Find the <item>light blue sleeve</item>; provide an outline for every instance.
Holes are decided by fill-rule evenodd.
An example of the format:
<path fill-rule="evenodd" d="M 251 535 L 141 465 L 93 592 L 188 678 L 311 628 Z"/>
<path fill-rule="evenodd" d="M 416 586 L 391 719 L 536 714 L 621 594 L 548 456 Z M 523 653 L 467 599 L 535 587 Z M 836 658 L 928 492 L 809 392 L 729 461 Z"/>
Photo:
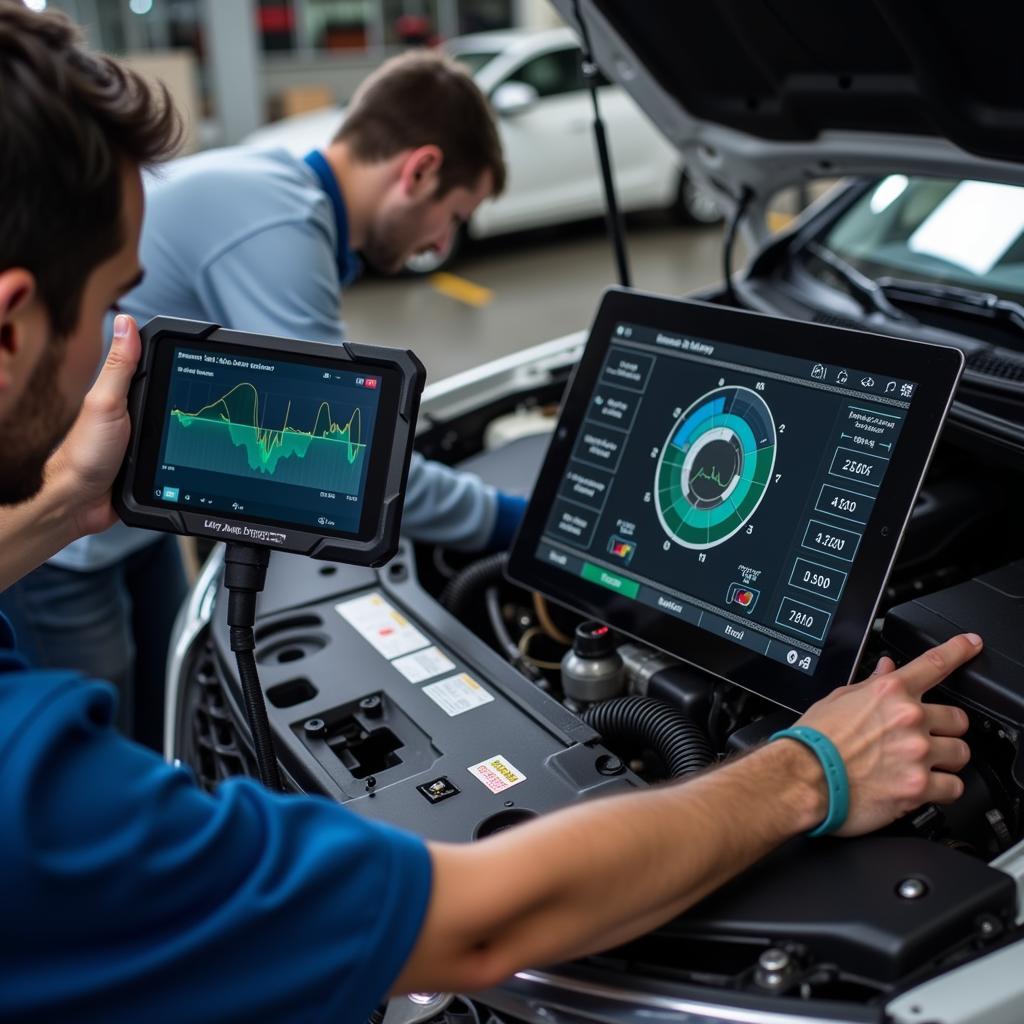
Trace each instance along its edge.
<path fill-rule="evenodd" d="M 413 540 L 468 551 L 482 550 L 490 545 L 495 529 L 498 511 L 497 491 L 473 474 L 456 470 L 441 463 L 425 459 L 418 453 L 414 453 L 411 462 L 403 516 L 403 532 Z"/>
<path fill-rule="evenodd" d="M 202 269 L 198 286 L 210 320 L 230 328 L 305 340 L 339 342 L 346 331 L 341 319 L 337 274 L 329 245 L 310 245 L 310 233 L 319 229 L 312 225 L 291 222 L 263 229 L 232 245 Z M 484 549 L 491 542 L 498 516 L 498 492 L 474 475 L 413 455 L 403 514 L 403 533 L 413 540 L 469 551 Z"/>
<path fill-rule="evenodd" d="M 290 221 L 260 229 L 219 252 L 199 271 L 196 286 L 208 319 L 230 329 L 316 341 L 336 343 L 342 340 L 345 328 L 340 318 L 338 280 L 329 240 L 319 238 L 320 228 L 315 224 Z"/>

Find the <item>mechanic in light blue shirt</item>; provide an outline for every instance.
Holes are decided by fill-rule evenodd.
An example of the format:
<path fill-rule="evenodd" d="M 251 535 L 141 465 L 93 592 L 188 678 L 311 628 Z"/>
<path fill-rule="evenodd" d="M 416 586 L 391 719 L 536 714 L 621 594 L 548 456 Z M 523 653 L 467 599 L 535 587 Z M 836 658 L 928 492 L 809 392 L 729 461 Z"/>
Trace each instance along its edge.
<path fill-rule="evenodd" d="M 13 648 L 13 637 L 0 616 L 0 1019 L 39 1022 L 324 1021 L 360 1024 L 389 993 L 469 991 L 493 986 L 516 970 L 610 948 L 667 921 L 781 843 L 831 817 L 829 789 L 814 753 L 784 738 L 691 782 L 583 804 L 467 845 L 428 843 L 316 797 L 272 794 L 248 779 L 229 779 L 212 796 L 195 788 L 188 775 L 114 732 L 114 689 L 69 671 L 33 669 Z M 68 542 L 113 523 L 110 493 L 128 438 L 127 392 L 142 350 L 133 320 L 119 315 L 109 356 L 87 395 L 101 353 L 103 312 L 139 279 L 138 243 L 143 203 L 138 165 L 163 156 L 174 135 L 166 107 L 133 72 L 79 50 L 66 19 L 0 0 L 0 138 L 18 141 L 0 151 L 0 374 L 0 588 L 8 585 Z M 830 737 L 842 762 L 850 802 L 842 833 L 868 832 L 921 803 L 955 799 L 963 789 L 954 773 L 967 761 L 966 718 L 958 709 L 921 703 L 923 693 L 980 649 L 979 638 L 959 637 L 896 672 L 888 661 L 875 681 L 843 688 L 810 710 L 801 723 Z"/>
<path fill-rule="evenodd" d="M 302 159 L 285 152 L 229 148 L 178 160 L 146 180 L 147 215 L 140 250 L 147 277 L 119 303 L 141 323 L 160 313 L 211 322 L 234 329 L 300 339 L 336 342 L 344 337 L 339 290 L 359 276 L 361 256 L 385 274 L 399 272 L 413 253 L 445 249 L 482 200 L 503 190 L 505 170 L 500 143 L 486 100 L 464 69 L 437 53 L 412 53 L 388 62 L 366 81 L 353 100 L 337 139 Z M 0 610 L 7 614 L 36 664 L 67 664 L 117 683 L 122 693 L 119 726 L 130 735 L 158 749 L 162 734 L 160 678 L 168 636 L 187 587 L 174 539 L 120 525 L 73 544 L 0 597 Z M 475 476 L 413 454 L 402 527 L 415 540 L 471 551 L 508 547 L 526 504 L 523 498 L 502 494 Z M 156 591 L 148 581 L 162 580 Z"/>

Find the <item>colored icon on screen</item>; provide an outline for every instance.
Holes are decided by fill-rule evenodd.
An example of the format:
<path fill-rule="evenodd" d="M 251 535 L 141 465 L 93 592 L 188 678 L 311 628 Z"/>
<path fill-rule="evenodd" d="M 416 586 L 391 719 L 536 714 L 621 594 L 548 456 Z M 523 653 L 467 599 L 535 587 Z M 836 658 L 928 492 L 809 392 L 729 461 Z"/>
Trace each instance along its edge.
<path fill-rule="evenodd" d="M 625 564 L 629 564 L 635 552 L 636 544 L 632 541 L 614 535 L 609 539 L 608 551 L 611 555 L 622 560 Z"/>
<path fill-rule="evenodd" d="M 732 583 L 729 588 L 727 595 L 727 603 L 731 605 L 736 605 L 749 614 L 753 609 L 759 596 L 759 591 L 742 585 L 738 583 Z"/>

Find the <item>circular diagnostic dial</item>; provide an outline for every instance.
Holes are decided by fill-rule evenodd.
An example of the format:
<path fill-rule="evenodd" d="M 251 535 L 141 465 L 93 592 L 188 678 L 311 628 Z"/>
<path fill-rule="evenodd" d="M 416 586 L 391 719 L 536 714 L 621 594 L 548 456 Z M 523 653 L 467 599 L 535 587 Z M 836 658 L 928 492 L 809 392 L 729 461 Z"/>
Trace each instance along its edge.
<path fill-rule="evenodd" d="M 770 408 L 756 392 L 746 387 L 722 387 L 702 395 L 685 410 L 673 426 L 661 450 L 656 471 L 656 509 L 661 526 L 672 541 L 690 549 L 705 549 L 719 545 L 740 530 L 755 513 L 770 483 L 776 456 L 776 428 Z"/>

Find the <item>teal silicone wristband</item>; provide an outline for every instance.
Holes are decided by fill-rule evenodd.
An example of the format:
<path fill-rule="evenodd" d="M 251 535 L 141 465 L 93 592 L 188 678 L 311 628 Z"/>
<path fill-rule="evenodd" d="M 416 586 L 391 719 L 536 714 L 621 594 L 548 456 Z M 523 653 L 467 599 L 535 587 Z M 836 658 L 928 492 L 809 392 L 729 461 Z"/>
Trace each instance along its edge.
<path fill-rule="evenodd" d="M 845 765 L 835 745 L 824 735 L 813 728 L 798 725 L 775 733 L 770 737 L 770 741 L 785 738 L 796 740 L 810 749 L 820 761 L 829 791 L 829 808 L 827 816 L 821 824 L 807 834 L 812 838 L 826 835 L 839 829 L 845 822 L 849 812 L 849 785 Z"/>

